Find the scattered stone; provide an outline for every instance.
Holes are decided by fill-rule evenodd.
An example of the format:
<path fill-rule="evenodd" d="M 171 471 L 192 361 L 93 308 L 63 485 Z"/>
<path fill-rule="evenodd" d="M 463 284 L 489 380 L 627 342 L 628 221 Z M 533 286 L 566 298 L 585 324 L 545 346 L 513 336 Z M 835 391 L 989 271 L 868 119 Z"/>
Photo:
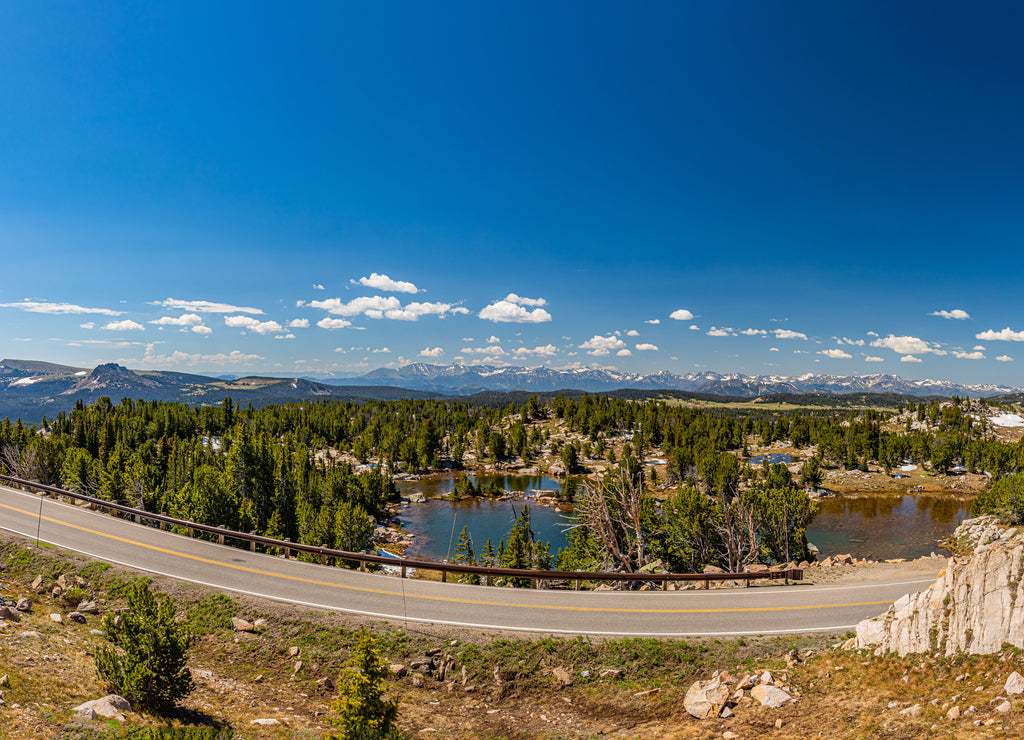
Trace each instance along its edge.
<path fill-rule="evenodd" d="M 432 657 L 437 655 L 443 652 L 443 648 L 439 647 L 431 647 L 424 652 L 427 657 Z"/>
<path fill-rule="evenodd" d="M 303 666 L 303 665 L 302 661 L 298 661 L 294 664 L 293 671 L 294 674 L 298 674 L 301 670 Z"/>
<path fill-rule="evenodd" d="M 793 700 L 792 696 L 782 689 L 772 685 L 763 684 L 753 687 L 750 693 L 751 697 L 759 702 L 763 706 L 767 706 L 771 708 L 778 708 Z"/>
<path fill-rule="evenodd" d="M 294 657 L 298 655 L 300 650 L 298 646 L 292 646 L 288 648 L 288 657 Z"/>
<path fill-rule="evenodd" d="M 61 586 L 55 585 L 50 592 L 50 596 L 54 599 L 59 598 L 62 594 L 64 590 Z"/>
<path fill-rule="evenodd" d="M 260 618 L 253 621 L 253 627 L 254 631 L 259 632 L 264 631 L 267 627 L 267 623 L 266 619 Z"/>
<path fill-rule="evenodd" d="M 685 696 L 683 702 L 684 709 L 692 716 L 698 719 L 706 719 L 717 716 L 724 709 L 729 698 L 729 690 L 716 678 L 706 681 L 697 681 L 692 684 Z"/>
<path fill-rule="evenodd" d="M 600 678 L 607 678 L 616 679 L 621 678 L 624 673 L 623 669 L 619 668 L 605 668 L 600 670 L 598 674 Z"/>
<path fill-rule="evenodd" d="M 722 736 L 723 740 L 738 740 L 739 736 L 735 733 L 731 731 L 725 731 Z"/>
<path fill-rule="evenodd" d="M 77 611 L 87 614 L 99 614 L 99 609 L 97 603 L 92 600 L 85 600 L 80 603 L 77 608 Z"/>
<path fill-rule="evenodd" d="M 774 684 L 775 680 L 772 674 L 769 670 L 765 670 L 761 675 L 759 680 L 761 684 L 771 685 Z"/>
<path fill-rule="evenodd" d="M 6 606 L 0 606 L 0 620 L 7 620 L 13 622 L 20 622 L 20 615 L 16 610 Z"/>
<path fill-rule="evenodd" d="M 995 711 L 1002 713 L 1009 712 L 1012 707 L 1010 700 L 1004 700 L 1002 703 L 995 707 Z"/>
<path fill-rule="evenodd" d="M 401 677 L 406 675 L 407 671 L 405 664 L 390 664 L 389 667 L 390 672 L 395 675 Z"/>
<path fill-rule="evenodd" d="M 274 718 L 258 718 L 250 721 L 250 724 L 261 726 L 274 726 L 282 724 L 280 721 Z"/>
<path fill-rule="evenodd" d="M 917 717 L 921 715 L 924 709 L 919 704 L 915 704 L 911 706 L 904 709 L 899 712 L 900 715 L 912 717 Z"/>
<path fill-rule="evenodd" d="M 63 620 L 62 615 L 58 613 L 50 613 L 49 616 L 50 620 L 57 624 L 62 624 Z"/>
<path fill-rule="evenodd" d="M 736 687 L 741 690 L 748 690 L 754 687 L 758 683 L 758 678 L 756 674 L 745 674 L 743 678 L 741 678 Z"/>
<path fill-rule="evenodd" d="M 333 691 L 335 686 L 333 680 L 329 677 L 324 677 L 317 680 L 317 684 L 327 691 Z"/>
<path fill-rule="evenodd" d="M 98 714 L 93 708 L 84 708 L 75 713 L 75 719 L 82 721 L 93 721 L 100 719 Z"/>
<path fill-rule="evenodd" d="M 572 685 L 574 680 L 573 673 L 562 667 L 555 667 L 552 672 L 559 685 L 559 688 L 564 688 Z"/>
<path fill-rule="evenodd" d="M 32 639 L 39 639 L 40 637 L 39 633 L 32 631 L 27 631 L 23 632 L 19 635 L 23 638 Z"/>
<path fill-rule="evenodd" d="M 103 631 L 98 629 L 91 629 L 89 634 L 96 636 L 104 636 L 107 634 Z M 69 618 L 71 618 L 71 615 L 69 615 Z M 83 614 L 83 618 L 84 620 L 84 616 Z"/>
<path fill-rule="evenodd" d="M 69 621 L 70 620 L 77 623 L 85 624 L 87 620 L 84 614 L 78 611 L 74 611 L 68 614 Z"/>
<path fill-rule="evenodd" d="M 241 618 L 233 617 L 231 621 L 234 631 L 239 632 L 244 632 L 251 633 L 256 631 L 253 623 Z"/>
<path fill-rule="evenodd" d="M 125 721 L 124 712 L 132 712 L 131 704 L 124 698 L 115 694 L 110 694 L 99 699 L 86 702 L 74 708 L 75 711 L 92 710 L 95 714 L 121 722 Z"/>
<path fill-rule="evenodd" d="M 414 687 L 421 687 L 423 684 L 423 678 L 420 674 L 416 673 L 412 675 L 412 683 Z"/>
<path fill-rule="evenodd" d="M 43 577 L 40 573 L 33 581 L 31 585 L 31 589 L 35 592 L 39 592 L 43 582 Z"/>
<path fill-rule="evenodd" d="M 952 721 L 955 721 L 959 719 L 961 715 L 961 711 L 958 705 L 949 709 L 946 714 L 947 718 Z"/>
<path fill-rule="evenodd" d="M 253 682 L 258 684 L 263 682 L 264 680 L 264 675 L 262 674 L 258 674 L 253 680 Z"/>
<path fill-rule="evenodd" d="M 1007 679 L 1004 686 L 1005 693 L 1009 696 L 1024 693 L 1024 676 L 1014 670 Z"/>

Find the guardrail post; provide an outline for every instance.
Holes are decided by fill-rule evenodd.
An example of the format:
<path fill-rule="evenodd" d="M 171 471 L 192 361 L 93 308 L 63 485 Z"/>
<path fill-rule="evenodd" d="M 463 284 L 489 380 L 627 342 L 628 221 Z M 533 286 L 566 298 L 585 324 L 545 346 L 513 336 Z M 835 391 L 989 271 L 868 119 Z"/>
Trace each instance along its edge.
<path fill-rule="evenodd" d="M 189 538 L 193 537 L 194 533 L 194 531 L 192 527 L 187 525 L 186 530 L 187 528 L 187 534 Z"/>
<path fill-rule="evenodd" d="M 290 549 L 287 545 L 283 548 L 284 552 L 284 557 L 285 559 L 289 559 L 291 553 Z M 285 543 L 289 543 L 291 542 L 290 538 L 285 538 Z"/>
<path fill-rule="evenodd" d="M 327 565 L 327 555 L 323 552 L 321 552 L 321 565 Z M 326 543 L 321 543 L 321 549 L 322 551 L 327 548 Z"/>
<path fill-rule="evenodd" d="M 224 534 L 222 533 L 218 533 L 217 536 L 218 544 L 223 545 L 224 543 Z M 218 525 L 218 529 L 224 529 L 223 525 Z"/>
<path fill-rule="evenodd" d="M 360 559 L 359 564 L 359 568 L 360 572 L 366 573 L 367 572 L 366 567 L 366 561 Z"/>
<path fill-rule="evenodd" d="M 256 552 L 256 544 L 255 540 L 250 540 L 250 551 L 252 552 Z M 250 535 L 255 536 L 255 531 L 250 531 Z"/>
<path fill-rule="evenodd" d="M 581 579 L 576 579 L 574 583 L 574 590 L 578 591 L 581 589 L 581 585 L 582 583 Z"/>
<path fill-rule="evenodd" d="M 443 583 L 447 583 L 447 571 L 442 570 L 441 573 L 441 579 Z"/>
<path fill-rule="evenodd" d="M 402 579 L 406 578 L 406 566 L 403 564 L 401 567 L 401 576 L 400 576 Z"/>

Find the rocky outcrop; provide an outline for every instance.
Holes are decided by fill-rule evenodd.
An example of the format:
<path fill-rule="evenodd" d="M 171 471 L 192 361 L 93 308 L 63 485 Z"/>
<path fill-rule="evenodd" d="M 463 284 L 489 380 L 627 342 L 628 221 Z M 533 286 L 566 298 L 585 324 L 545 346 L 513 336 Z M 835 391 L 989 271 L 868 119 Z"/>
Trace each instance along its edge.
<path fill-rule="evenodd" d="M 973 544 L 973 556 L 951 559 L 934 584 L 922 592 L 905 596 L 893 604 L 884 615 L 861 622 L 857 627 L 854 648 L 875 648 L 877 654 L 892 652 L 900 655 L 936 651 L 949 655 L 960 653 L 985 654 L 998 652 L 1005 643 L 1024 648 L 1024 536 L 1015 529 L 1001 530 L 990 516 L 963 522 L 954 536 L 955 540 Z"/>

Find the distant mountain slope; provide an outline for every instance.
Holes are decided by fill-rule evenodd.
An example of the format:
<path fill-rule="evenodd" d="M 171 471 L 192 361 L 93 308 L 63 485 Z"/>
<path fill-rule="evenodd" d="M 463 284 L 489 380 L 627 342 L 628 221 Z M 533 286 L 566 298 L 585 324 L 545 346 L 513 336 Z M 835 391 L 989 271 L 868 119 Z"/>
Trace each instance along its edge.
<path fill-rule="evenodd" d="M 227 380 L 192 374 L 162 371 L 135 371 L 113 363 L 101 365 L 91 371 L 51 364 L 0 360 L 0 418 L 19 418 L 28 423 L 38 423 L 44 415 L 50 417 L 73 408 L 78 399 L 88 403 L 106 395 L 116 403 L 125 398 L 182 402 L 196 405 L 220 403 L 226 396 L 243 405 L 261 406 L 266 404 L 331 399 L 359 402 L 408 398 L 436 398 L 440 395 L 427 391 L 372 385 L 350 386 L 329 385 L 298 378 L 249 377 Z"/>
<path fill-rule="evenodd" d="M 663 389 L 748 398 L 778 393 L 795 394 L 818 393 L 834 395 L 852 393 L 889 393 L 920 397 L 957 395 L 971 397 L 984 397 L 1016 392 L 1023 389 L 996 385 L 967 385 L 935 380 L 905 380 L 894 375 L 842 376 L 809 374 L 795 377 L 779 376 L 750 376 L 709 372 L 679 375 L 663 371 L 647 374 L 601 370 L 588 368 L 559 371 L 543 368 L 450 365 L 446 366 L 417 363 L 394 369 L 378 369 L 355 380 L 368 384 L 384 384 L 443 393 L 469 395 L 486 390 L 540 392 L 567 389 L 600 392 L 623 389 Z"/>

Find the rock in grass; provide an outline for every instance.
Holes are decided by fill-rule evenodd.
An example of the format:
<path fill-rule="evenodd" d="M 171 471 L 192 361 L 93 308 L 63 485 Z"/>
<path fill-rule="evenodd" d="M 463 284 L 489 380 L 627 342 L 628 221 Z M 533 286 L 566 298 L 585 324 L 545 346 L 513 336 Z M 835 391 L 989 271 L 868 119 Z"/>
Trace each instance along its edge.
<path fill-rule="evenodd" d="M 692 716 L 698 719 L 706 719 L 718 716 L 725 708 L 729 698 L 729 689 L 718 680 L 718 677 L 707 681 L 696 681 L 687 692 L 684 698 L 684 709 Z"/>
<path fill-rule="evenodd" d="M 771 708 L 778 708 L 793 700 L 792 696 L 785 691 L 777 687 L 770 685 L 760 684 L 752 689 L 750 695 L 763 706 L 767 706 Z"/>
<path fill-rule="evenodd" d="M 1004 686 L 1005 693 L 1009 696 L 1024 693 L 1024 676 L 1014 670 L 1007 679 Z"/>

